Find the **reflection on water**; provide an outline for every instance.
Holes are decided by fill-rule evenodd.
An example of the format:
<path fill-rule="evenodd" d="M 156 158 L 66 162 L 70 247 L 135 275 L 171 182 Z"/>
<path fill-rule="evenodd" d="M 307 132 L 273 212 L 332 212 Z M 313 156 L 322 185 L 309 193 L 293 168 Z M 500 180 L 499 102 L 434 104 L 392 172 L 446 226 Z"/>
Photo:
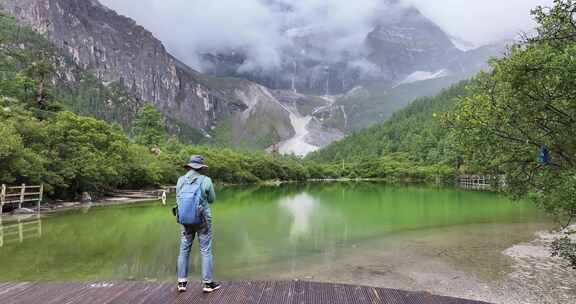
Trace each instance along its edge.
<path fill-rule="evenodd" d="M 0 216 L 0 248 L 15 243 L 22 243 L 27 240 L 42 237 L 42 220 L 39 214 L 34 214 L 32 215 L 20 215 L 14 216 L 15 220 L 5 223 Z"/>
<path fill-rule="evenodd" d="M 290 230 L 290 240 L 293 242 L 301 238 L 308 236 L 310 229 L 311 222 L 315 213 L 319 212 L 319 202 L 307 193 L 305 192 L 294 196 L 281 199 L 277 202 L 279 206 L 290 213 L 293 218 Z"/>

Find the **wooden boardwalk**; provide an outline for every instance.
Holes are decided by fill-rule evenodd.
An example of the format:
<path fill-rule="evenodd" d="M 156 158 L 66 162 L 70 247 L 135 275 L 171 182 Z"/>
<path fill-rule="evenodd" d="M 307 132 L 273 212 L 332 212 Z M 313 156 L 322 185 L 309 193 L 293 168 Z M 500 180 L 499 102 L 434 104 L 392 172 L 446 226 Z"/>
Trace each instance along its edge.
<path fill-rule="evenodd" d="M 28 304 L 32 303 L 51 304 L 107 304 L 111 303 L 124 304 L 161 304 L 184 303 L 243 304 L 316 304 L 320 303 L 337 304 L 361 304 L 365 303 L 374 304 L 382 303 L 389 304 L 483 304 L 479 302 L 453 298 L 434 296 L 427 293 L 410 292 L 388 289 L 295 281 L 285 281 L 283 282 L 238 282 L 224 283 L 222 289 L 210 294 L 203 294 L 199 283 L 190 284 L 188 292 L 180 294 L 176 292 L 174 283 L 116 282 L 86 283 L 0 283 L 0 304 Z"/>

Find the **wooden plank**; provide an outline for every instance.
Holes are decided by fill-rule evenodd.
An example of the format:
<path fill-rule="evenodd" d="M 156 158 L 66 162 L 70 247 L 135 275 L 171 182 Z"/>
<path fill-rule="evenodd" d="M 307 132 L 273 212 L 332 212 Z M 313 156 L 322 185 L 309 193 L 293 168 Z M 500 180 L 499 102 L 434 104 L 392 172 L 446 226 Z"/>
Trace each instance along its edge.
<path fill-rule="evenodd" d="M 274 301 L 278 296 L 278 289 L 281 288 L 280 282 L 270 282 L 264 287 L 263 291 L 262 296 L 259 300 L 258 304 L 277 303 L 281 303 L 283 302 Z"/>
<path fill-rule="evenodd" d="M 290 303 L 290 294 L 292 291 L 294 286 L 294 282 L 274 282 L 270 292 L 269 294 L 270 298 L 268 299 L 267 303 Z"/>
<path fill-rule="evenodd" d="M 177 296 L 174 291 L 175 291 L 175 283 L 159 283 L 143 288 L 144 294 L 134 299 L 130 302 L 131 304 L 162 303 L 171 303 L 171 301 L 165 300 L 168 297 L 173 296 Z"/>
<path fill-rule="evenodd" d="M 106 301 L 113 293 L 114 295 L 114 290 L 104 290 L 102 286 L 107 286 L 112 283 L 101 282 L 97 283 L 73 284 L 78 291 L 77 293 L 69 294 L 66 298 L 66 303 L 108 303 Z"/>
<path fill-rule="evenodd" d="M 6 197 L 14 197 L 21 196 L 22 194 L 20 190 L 18 193 L 14 192 L 8 192 L 6 193 Z M 25 196 L 38 195 L 41 193 L 39 192 L 25 192 L 24 194 Z"/>
<path fill-rule="evenodd" d="M 17 294 L 6 297 L 0 297 L 0 303 L 10 304 L 14 304 L 37 303 L 41 302 L 43 303 L 48 302 L 56 296 L 56 295 L 61 294 L 67 291 L 70 293 L 76 292 L 75 288 L 69 284 L 43 284 L 37 283 L 22 291 Z"/>
<path fill-rule="evenodd" d="M 405 303 L 405 294 L 397 290 L 387 289 L 375 289 L 376 292 L 383 303 L 396 304 L 401 304 Z"/>
<path fill-rule="evenodd" d="M 22 200 L 14 200 L 6 201 L 5 204 L 11 204 L 23 202 L 23 203 L 28 202 L 36 202 L 39 200 L 36 198 L 34 199 L 25 199 L 21 201 Z"/>
<path fill-rule="evenodd" d="M 233 286 L 235 292 L 228 295 L 226 293 L 222 293 L 226 295 L 222 300 L 223 303 L 237 303 L 241 304 L 258 303 L 260 300 L 264 289 L 267 283 L 261 282 L 239 282 L 237 283 L 232 283 L 231 286 Z M 227 284 L 222 288 L 227 288 Z"/>
<path fill-rule="evenodd" d="M 22 184 L 22 186 L 20 198 L 19 209 L 21 209 L 23 203 L 26 190 L 26 185 L 24 184 Z"/>
<path fill-rule="evenodd" d="M 147 303 L 151 301 L 150 299 L 156 294 L 166 294 L 175 292 L 175 286 L 173 283 L 172 288 L 163 284 L 136 283 L 134 284 L 135 288 L 124 293 L 122 297 L 122 302 L 134 304 L 137 303 Z"/>
<path fill-rule="evenodd" d="M 319 288 L 318 283 L 304 282 L 299 283 L 301 284 L 297 284 L 294 290 L 295 294 L 295 297 L 292 303 L 308 303 L 312 302 L 323 303 L 329 303 L 331 299 L 339 302 L 337 295 L 334 291 L 334 286 L 331 286 L 331 288 Z"/>
<path fill-rule="evenodd" d="M 435 296 L 427 293 L 409 292 L 389 289 L 333 284 L 316 283 L 297 281 L 288 282 L 240 282 L 224 283 L 222 289 L 212 294 L 204 294 L 201 289 L 202 284 L 189 282 L 189 290 L 185 293 L 176 293 L 175 283 L 115 282 L 87 283 L 0 283 L 0 303 L 7 304 L 41 303 L 46 304 L 106 304 L 119 303 L 142 304 L 186 303 L 237 304 L 314 304 L 319 303 L 346 304 L 350 303 L 361 304 L 484 304 L 479 302 L 453 298 Z"/>
<path fill-rule="evenodd" d="M 18 294 L 19 293 L 24 291 L 34 284 L 25 282 L 23 283 L 3 283 L 0 287 L 0 299 L 4 297 L 7 298 L 11 297 Z"/>
<path fill-rule="evenodd" d="M 13 196 L 18 196 L 22 195 L 22 193 L 21 191 L 15 192 L 11 192 L 7 191 L 6 194 L 7 198 L 8 196 L 15 197 Z M 24 194 L 25 196 L 38 195 L 41 193 L 37 192 L 25 192 Z"/>
<path fill-rule="evenodd" d="M 93 293 L 99 295 L 90 304 L 96 304 L 119 303 L 130 303 L 122 301 L 122 297 L 133 287 L 133 283 L 129 282 L 113 283 L 108 282 L 103 285 L 99 285 L 96 283 L 90 285 L 91 290 Z M 74 303 L 87 303 L 77 301 L 79 302 Z"/>
<path fill-rule="evenodd" d="M 361 287 L 354 287 L 356 288 L 351 288 L 350 292 L 355 299 L 361 303 L 375 303 L 373 299 L 375 298 L 373 293 L 371 293 L 369 288 Z"/>
<path fill-rule="evenodd" d="M 340 301 L 339 303 L 355 303 L 353 302 L 357 300 L 356 299 L 354 295 L 350 290 L 350 287 L 345 285 L 333 285 L 334 292 L 334 296 L 330 297 L 335 300 Z M 323 287 L 318 287 L 321 288 Z"/>
<path fill-rule="evenodd" d="M 22 189 L 22 186 L 14 186 L 10 187 L 6 187 L 7 190 L 18 190 Z M 25 186 L 26 189 L 38 189 L 42 187 L 41 185 L 39 186 Z"/>
<path fill-rule="evenodd" d="M 26 303 L 26 299 L 35 298 L 37 299 L 40 295 L 38 293 L 42 290 L 51 288 L 45 284 L 38 283 L 34 283 L 28 285 L 24 288 L 12 293 L 4 294 L 0 294 L 0 303 L 14 304 L 19 303 Z M 32 300 L 28 300 L 28 303 L 33 303 Z"/>

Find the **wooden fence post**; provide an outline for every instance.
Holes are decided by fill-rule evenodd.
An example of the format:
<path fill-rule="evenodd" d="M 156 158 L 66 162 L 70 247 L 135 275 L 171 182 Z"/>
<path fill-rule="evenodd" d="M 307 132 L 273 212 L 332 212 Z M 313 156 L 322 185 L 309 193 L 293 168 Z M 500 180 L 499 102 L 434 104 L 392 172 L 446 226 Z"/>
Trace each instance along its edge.
<path fill-rule="evenodd" d="M 27 185 L 23 184 L 22 183 L 21 190 L 19 205 L 19 209 L 22 209 L 22 205 L 24 201 L 25 196 L 26 186 Z"/>
<path fill-rule="evenodd" d="M 2 210 L 5 203 L 6 189 L 6 185 L 4 184 L 1 185 L 0 200 L 0 215 L 1 217 L 3 212 Z"/>
<path fill-rule="evenodd" d="M 40 212 L 40 208 L 41 202 L 43 198 L 43 184 L 40 185 L 39 196 L 37 206 L 37 210 L 38 214 Z"/>

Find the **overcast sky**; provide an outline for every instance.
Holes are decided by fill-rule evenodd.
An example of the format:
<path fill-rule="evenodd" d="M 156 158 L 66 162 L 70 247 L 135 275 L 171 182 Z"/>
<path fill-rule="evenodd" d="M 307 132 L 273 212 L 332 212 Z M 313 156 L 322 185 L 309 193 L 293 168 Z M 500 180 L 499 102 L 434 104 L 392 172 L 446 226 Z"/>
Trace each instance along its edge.
<path fill-rule="evenodd" d="M 554 0 L 405 0 L 414 4 L 428 17 L 434 21 L 451 34 L 472 42 L 476 44 L 484 44 L 496 40 L 512 37 L 521 32 L 526 31 L 533 27 L 533 22 L 529 12 L 538 5 L 547 6 L 551 5 Z"/>
<path fill-rule="evenodd" d="M 131 17 L 148 29 L 161 39 L 172 53 L 197 69 L 202 67 L 195 54 L 206 50 L 227 48 L 232 49 L 242 48 L 253 61 L 246 63 L 262 66 L 276 66 L 279 62 L 278 49 L 287 43 L 286 38 L 278 34 L 286 23 L 316 27 L 321 27 L 327 31 L 340 33 L 341 39 L 325 41 L 335 53 L 342 49 L 361 44 L 374 19 L 382 9 L 388 9 L 384 6 L 385 0 L 175 0 L 99 0 L 104 4 L 122 14 Z M 450 34 L 479 45 L 502 39 L 511 38 L 523 31 L 529 31 L 533 25 L 529 10 L 539 5 L 551 5 L 552 0 L 402 0 L 404 3 L 416 6 L 426 16 L 434 21 Z M 290 4 L 293 8 L 288 19 L 277 11 L 284 4 Z M 269 3 L 277 4 L 272 7 Z"/>

